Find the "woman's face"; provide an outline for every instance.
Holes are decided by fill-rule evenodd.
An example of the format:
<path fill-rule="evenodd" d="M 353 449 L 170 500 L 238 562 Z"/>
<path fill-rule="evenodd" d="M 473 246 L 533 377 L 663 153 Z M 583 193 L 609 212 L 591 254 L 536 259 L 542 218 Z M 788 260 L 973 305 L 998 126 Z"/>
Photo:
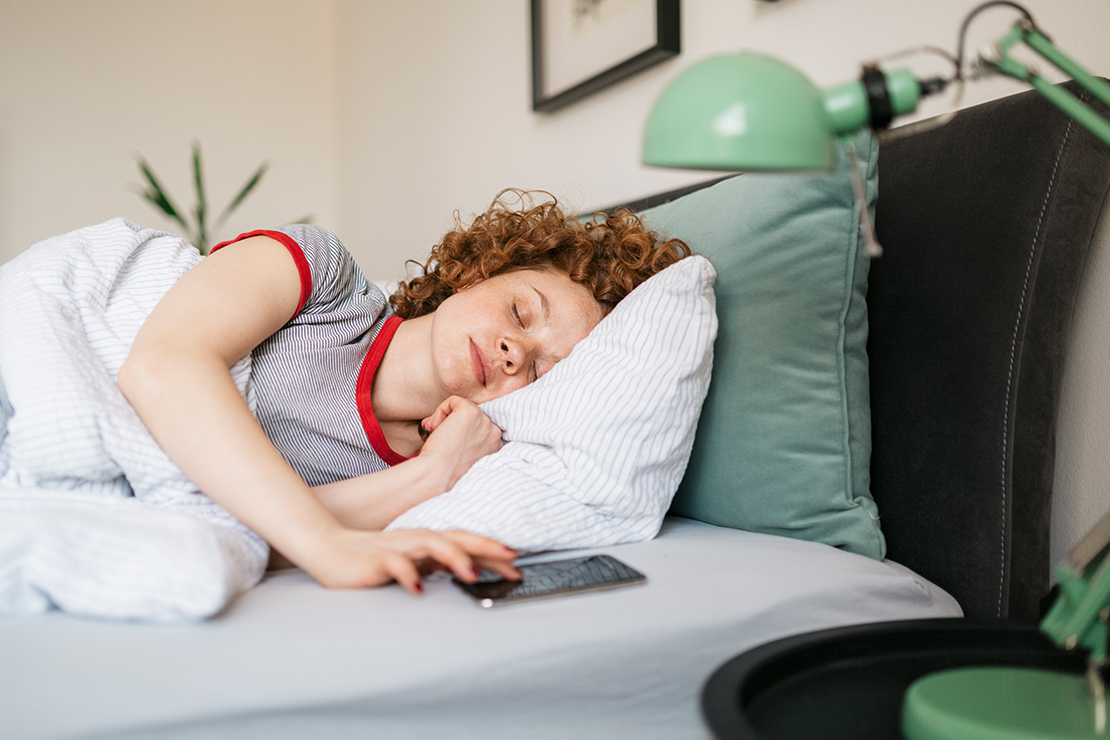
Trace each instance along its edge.
<path fill-rule="evenodd" d="M 526 269 L 494 276 L 459 291 L 444 301 L 433 314 L 432 349 L 436 377 L 444 396 L 457 395 L 477 403 L 491 400 L 523 387 L 546 373 L 597 325 L 603 316 L 602 308 L 588 289 L 573 282 L 566 274 L 554 269 Z"/>

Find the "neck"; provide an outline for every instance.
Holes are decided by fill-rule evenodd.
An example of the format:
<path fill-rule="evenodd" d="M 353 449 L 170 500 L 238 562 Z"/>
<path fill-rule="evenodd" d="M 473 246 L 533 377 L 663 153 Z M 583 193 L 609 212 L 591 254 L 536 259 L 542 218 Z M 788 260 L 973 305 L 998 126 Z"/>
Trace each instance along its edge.
<path fill-rule="evenodd" d="M 431 359 L 431 330 L 433 313 L 403 321 L 399 326 L 376 371 L 371 392 L 374 413 L 380 424 L 417 422 L 431 415 L 443 399 L 435 381 Z"/>

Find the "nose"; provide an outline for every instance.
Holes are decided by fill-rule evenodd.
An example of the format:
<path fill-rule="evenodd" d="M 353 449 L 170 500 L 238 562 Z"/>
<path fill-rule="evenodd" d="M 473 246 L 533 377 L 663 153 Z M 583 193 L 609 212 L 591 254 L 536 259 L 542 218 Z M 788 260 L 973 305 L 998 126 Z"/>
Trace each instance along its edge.
<path fill-rule="evenodd" d="M 520 374 L 527 376 L 527 369 L 530 362 L 531 349 L 526 340 L 507 338 L 499 339 L 499 347 L 503 370 L 506 375 L 513 376 Z"/>

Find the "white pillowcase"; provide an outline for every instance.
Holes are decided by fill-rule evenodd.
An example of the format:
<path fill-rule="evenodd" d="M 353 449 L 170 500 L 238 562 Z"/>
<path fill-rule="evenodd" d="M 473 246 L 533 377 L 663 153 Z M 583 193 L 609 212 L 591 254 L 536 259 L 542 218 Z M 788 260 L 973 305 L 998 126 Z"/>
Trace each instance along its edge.
<path fill-rule="evenodd" d="M 488 536 L 524 552 L 595 547 L 650 539 L 657 534 L 689 460 L 701 407 L 708 389 L 717 324 L 713 286 L 717 274 L 708 259 L 694 255 L 676 263 L 638 286 L 561 362 L 535 384 L 481 406 L 503 431 L 506 444 L 501 451 L 478 461 L 451 490 L 400 515 L 387 529 L 461 529 Z"/>

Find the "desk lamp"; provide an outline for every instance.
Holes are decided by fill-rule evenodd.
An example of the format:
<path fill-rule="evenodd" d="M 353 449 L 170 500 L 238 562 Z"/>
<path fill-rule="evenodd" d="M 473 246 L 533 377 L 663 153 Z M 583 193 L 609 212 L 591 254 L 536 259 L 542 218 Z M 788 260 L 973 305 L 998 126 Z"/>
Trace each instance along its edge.
<path fill-rule="evenodd" d="M 834 163 L 834 139 L 842 136 L 854 161 L 851 134 L 865 128 L 884 132 L 894 117 L 915 111 L 922 97 L 942 92 L 953 81 L 962 89 L 964 81 L 963 46 L 970 20 L 988 7 L 1005 4 L 1023 15 L 1008 34 L 996 42 L 994 54 L 978 58 L 979 71 L 1006 75 L 1025 81 L 1110 146 L 1110 123 L 1078 98 L 1041 77 L 1037 70 L 1014 59 L 1010 53 L 1021 44 L 1064 72 L 1097 98 L 1110 106 L 1110 85 L 1091 75 L 1055 47 L 1046 35 L 1037 28 L 1029 12 L 1016 3 L 999 1 L 981 4 L 968 15 L 960 29 L 957 57 L 930 46 L 920 50 L 946 57 L 956 69 L 952 78 L 918 79 L 906 68 L 885 72 L 876 64 L 864 64 L 861 79 L 821 91 L 797 70 L 776 59 L 755 53 L 732 53 L 709 58 L 686 70 L 666 88 L 649 113 L 644 135 L 643 162 L 650 165 L 715 170 L 829 170 Z M 866 250 L 871 257 L 881 254 L 865 205 L 861 208 Z M 864 204 L 858 168 L 853 168 L 857 198 Z M 954 114 L 954 110 L 930 125 L 942 125 Z"/>
<path fill-rule="evenodd" d="M 859 80 L 822 91 L 789 65 L 759 54 L 741 53 L 716 56 L 689 68 L 666 88 L 650 112 L 644 135 L 643 161 L 650 165 L 717 170 L 829 170 L 834 163 L 834 139 L 843 138 L 852 157 L 851 134 L 866 128 L 883 132 L 894 117 L 915 111 L 922 97 L 942 92 L 953 81 L 962 88 L 964 80 L 964 44 L 970 20 L 990 6 L 1009 6 L 1022 16 L 976 65 L 980 73 L 1003 74 L 1026 82 L 1110 147 L 1110 123 L 1071 93 L 1045 80 L 1035 68 L 1014 59 L 1011 52 L 1020 45 L 1058 68 L 1101 102 L 1110 105 L 1110 87 L 1063 54 L 1036 25 L 1028 11 L 1014 2 L 994 1 L 975 7 L 961 24 L 956 57 L 931 47 L 922 50 L 946 56 L 956 69 L 952 78 L 917 79 L 909 70 L 882 71 L 877 64 L 865 64 Z M 909 688 L 903 709 L 903 729 L 909 740 L 1102 737 L 1107 739 L 1104 675 L 1107 655 L 1110 608 L 1110 515 L 1106 516 L 1057 569 L 1061 593 L 1040 628 L 1062 648 L 1089 650 L 1087 678 L 1050 671 L 1016 668 L 968 668 L 940 671 L 923 677 Z M 865 206 L 860 209 L 867 249 L 873 257 L 880 253 Z M 901 130 L 908 133 L 947 122 L 955 112 L 957 101 L 948 115 Z M 854 167 L 857 199 L 864 205 L 858 167 Z"/>

